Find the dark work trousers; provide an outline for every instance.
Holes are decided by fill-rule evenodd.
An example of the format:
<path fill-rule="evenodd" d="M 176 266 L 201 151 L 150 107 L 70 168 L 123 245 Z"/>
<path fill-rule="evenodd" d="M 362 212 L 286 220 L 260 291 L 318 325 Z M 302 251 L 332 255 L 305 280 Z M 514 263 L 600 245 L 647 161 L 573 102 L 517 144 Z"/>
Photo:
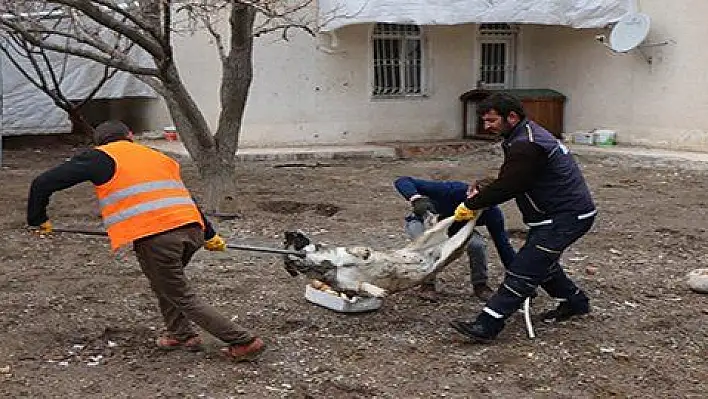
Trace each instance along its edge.
<path fill-rule="evenodd" d="M 143 272 L 149 280 L 151 287 L 158 299 L 159 306 L 165 322 L 167 332 L 180 340 L 197 335 L 192 322 L 217 338 L 229 344 L 241 344 L 253 341 L 254 335 L 231 321 L 197 296 L 186 279 L 184 269 L 196 251 L 204 245 L 204 233 L 199 225 L 191 224 L 172 230 L 134 241 L 134 250 Z"/>
<path fill-rule="evenodd" d="M 488 321 L 496 320 L 501 323 L 520 308 L 526 298 L 535 294 L 536 289 L 539 285 L 552 297 L 567 300 L 572 306 L 574 302 L 588 302 L 587 297 L 566 274 L 559 263 L 560 257 L 564 250 L 581 237 L 591 228 L 594 220 L 594 215 L 580 219 L 575 215 L 555 215 L 550 224 L 531 227 L 524 245 L 517 254 L 511 265 L 508 269 L 503 282 L 499 289 L 487 303 L 484 312 L 486 317 L 479 317 Z"/>

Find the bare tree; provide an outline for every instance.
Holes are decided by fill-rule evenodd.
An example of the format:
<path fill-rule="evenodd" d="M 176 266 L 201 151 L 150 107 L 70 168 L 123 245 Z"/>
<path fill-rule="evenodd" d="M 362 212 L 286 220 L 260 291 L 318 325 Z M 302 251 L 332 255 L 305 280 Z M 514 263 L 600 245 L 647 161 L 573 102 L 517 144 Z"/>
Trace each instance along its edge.
<path fill-rule="evenodd" d="M 153 88 L 164 98 L 174 123 L 186 148 L 208 185 L 206 207 L 208 211 L 215 211 L 223 199 L 235 193 L 235 157 L 247 98 L 253 75 L 252 56 L 254 36 L 280 31 L 286 39 L 288 30 L 297 28 L 313 35 L 314 17 L 307 10 L 314 0 L 138 0 L 65 0 L 33 1 L 0 0 L 0 30 L 12 33 L 30 45 L 46 50 L 78 56 L 134 75 Z M 173 55 L 173 41 L 178 32 L 192 32 L 205 29 L 211 35 L 222 66 L 223 75 L 220 90 L 221 111 L 216 132 L 212 134 L 204 116 L 183 83 Z M 148 54 L 152 62 L 147 64 L 139 62 L 131 48 Z M 228 38 L 221 37 L 219 26 L 222 22 L 229 25 Z"/>
<path fill-rule="evenodd" d="M 43 48 L 32 45 L 20 35 L 13 32 L 0 32 L 0 50 L 21 75 L 37 88 L 51 98 L 56 106 L 67 112 L 71 125 L 71 133 L 85 140 L 91 140 L 93 128 L 85 119 L 82 109 L 115 74 L 118 70 L 105 66 L 102 77 L 93 86 L 86 95 L 81 98 L 70 98 L 63 89 L 62 85 L 67 75 L 67 67 L 71 54 L 53 54 Z"/>

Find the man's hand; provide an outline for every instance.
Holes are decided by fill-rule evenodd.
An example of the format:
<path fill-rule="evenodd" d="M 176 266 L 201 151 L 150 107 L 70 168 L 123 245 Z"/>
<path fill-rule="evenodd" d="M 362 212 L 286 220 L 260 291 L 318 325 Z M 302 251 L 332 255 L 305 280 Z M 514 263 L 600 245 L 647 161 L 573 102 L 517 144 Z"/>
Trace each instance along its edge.
<path fill-rule="evenodd" d="M 53 227 L 52 223 L 48 220 L 38 226 L 36 232 L 38 234 L 51 234 L 53 231 Z"/>
<path fill-rule="evenodd" d="M 424 196 L 419 195 L 411 198 L 412 211 L 416 216 L 421 217 L 425 217 L 426 213 L 428 212 L 436 214 L 437 212 L 432 202 L 429 198 Z"/>
<path fill-rule="evenodd" d="M 454 216 L 454 220 L 458 222 L 468 221 L 476 217 L 476 211 L 469 209 L 462 203 L 455 209 Z"/>
<path fill-rule="evenodd" d="M 226 243 L 218 234 L 206 241 L 205 241 L 204 245 L 205 249 L 209 250 L 210 251 L 225 251 L 226 249 Z"/>
<path fill-rule="evenodd" d="M 477 191 L 481 191 L 493 183 L 498 179 L 494 177 L 485 177 L 474 182 L 473 185 L 477 190 Z"/>

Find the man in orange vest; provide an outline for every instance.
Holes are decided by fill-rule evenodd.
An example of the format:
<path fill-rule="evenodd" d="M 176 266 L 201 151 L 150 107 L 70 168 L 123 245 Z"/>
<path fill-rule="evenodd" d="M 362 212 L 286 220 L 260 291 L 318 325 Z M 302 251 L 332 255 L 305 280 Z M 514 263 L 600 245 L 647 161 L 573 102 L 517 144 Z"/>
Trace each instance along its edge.
<path fill-rule="evenodd" d="M 98 146 L 74 157 L 60 165 L 45 172 L 33 180 L 29 194 L 27 222 L 31 226 L 38 226 L 41 233 L 52 233 L 52 225 L 46 213 L 49 198 L 54 192 L 68 188 L 82 182 L 89 181 L 95 186 L 103 221 L 114 250 L 131 243 L 139 263 L 157 298 L 166 326 L 167 334 L 157 339 L 157 346 L 163 349 L 184 349 L 194 351 L 202 349 L 202 342 L 193 324 L 197 325 L 229 345 L 222 352 L 236 361 L 250 361 L 266 350 L 263 341 L 222 315 L 214 308 L 197 297 L 184 275 L 184 269 L 195 252 L 203 246 L 208 250 L 223 251 L 227 246 L 196 205 L 181 179 L 179 164 L 168 156 L 149 148 L 132 142 L 132 133 L 126 125 L 118 121 L 107 121 L 95 128 L 94 139 Z"/>

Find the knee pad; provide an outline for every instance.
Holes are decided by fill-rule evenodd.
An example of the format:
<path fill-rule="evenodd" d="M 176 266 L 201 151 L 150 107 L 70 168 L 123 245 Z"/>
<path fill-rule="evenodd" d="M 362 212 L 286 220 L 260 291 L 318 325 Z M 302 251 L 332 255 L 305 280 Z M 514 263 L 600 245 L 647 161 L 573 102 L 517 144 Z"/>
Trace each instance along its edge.
<path fill-rule="evenodd" d="M 533 280 L 524 278 L 507 272 L 505 277 L 501 285 L 501 289 L 508 291 L 512 295 L 521 298 L 534 297 L 536 292 L 537 284 L 535 284 Z"/>

